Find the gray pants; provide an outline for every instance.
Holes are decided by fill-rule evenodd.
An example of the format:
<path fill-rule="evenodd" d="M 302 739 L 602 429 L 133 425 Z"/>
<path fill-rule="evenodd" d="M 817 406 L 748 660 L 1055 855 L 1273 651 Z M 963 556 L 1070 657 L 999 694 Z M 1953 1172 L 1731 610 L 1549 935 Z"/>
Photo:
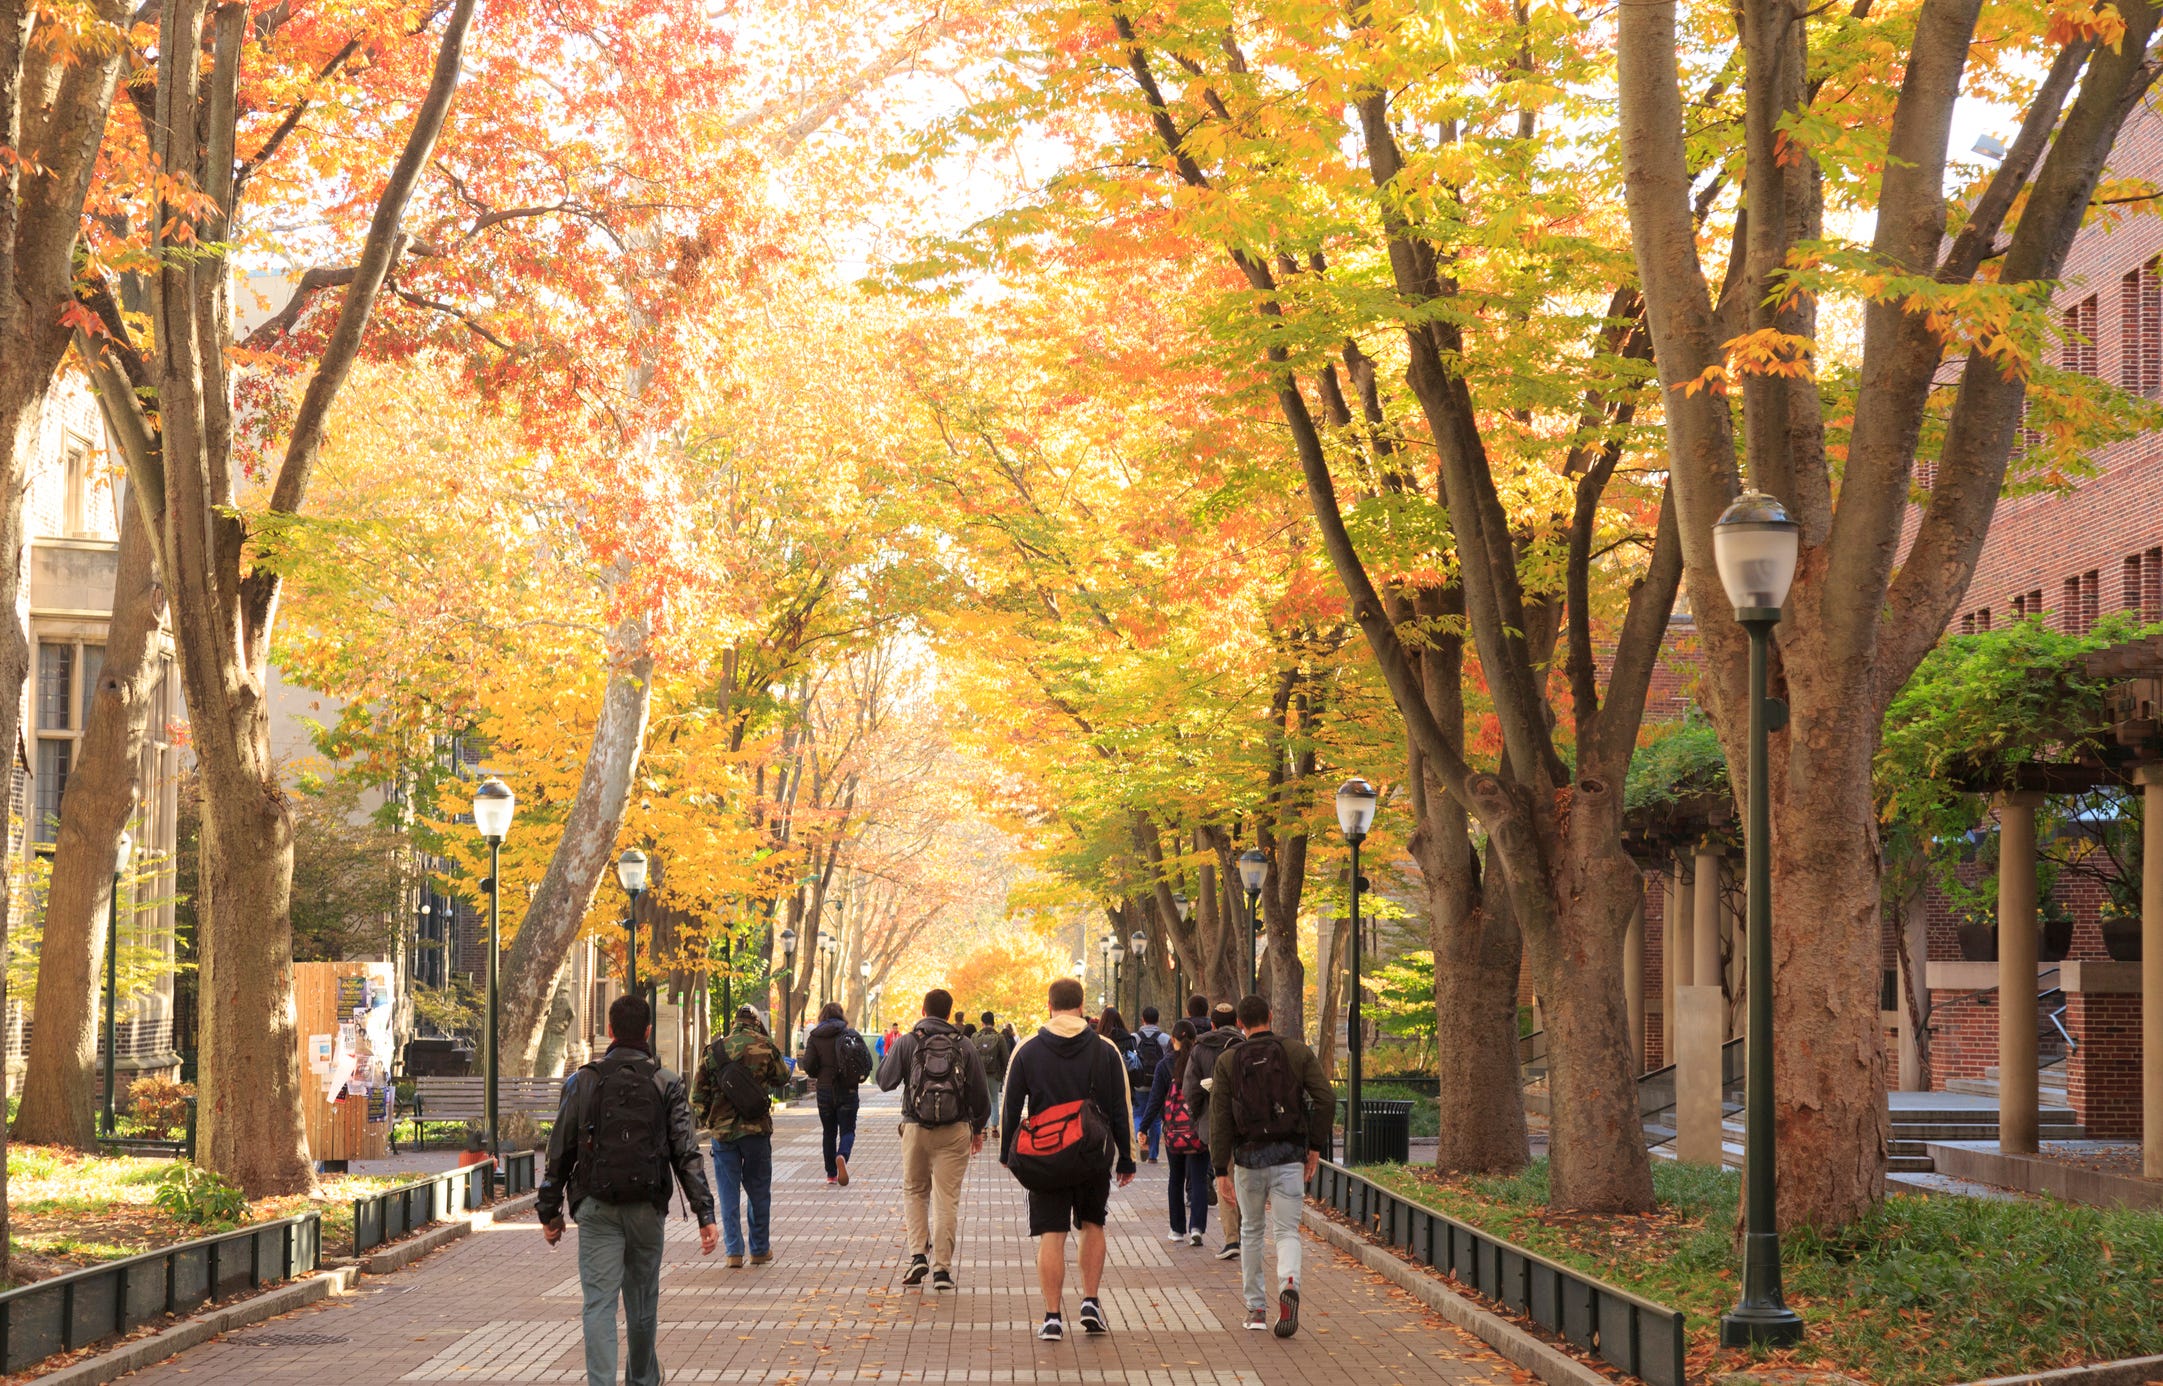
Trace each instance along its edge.
<path fill-rule="evenodd" d="M 1264 1308 L 1264 1207 L 1267 1203 L 1267 1235 L 1276 1242 L 1276 1283 L 1298 1282 L 1301 1262 L 1300 1224 L 1304 1198 L 1303 1162 L 1249 1168 L 1234 1166 L 1233 1173 L 1240 1220 L 1242 1287 L 1247 1309 Z"/>
<path fill-rule="evenodd" d="M 622 1301 L 628 1361 L 625 1381 L 631 1386 L 661 1386 L 662 1376 L 655 1348 L 660 1270 L 663 1256 L 664 1212 L 649 1204 L 607 1204 L 587 1198 L 577 1211 L 579 1272 L 584 1294 L 583 1325 L 588 1386 L 616 1386 L 618 1359 L 616 1324 L 618 1295 Z"/>

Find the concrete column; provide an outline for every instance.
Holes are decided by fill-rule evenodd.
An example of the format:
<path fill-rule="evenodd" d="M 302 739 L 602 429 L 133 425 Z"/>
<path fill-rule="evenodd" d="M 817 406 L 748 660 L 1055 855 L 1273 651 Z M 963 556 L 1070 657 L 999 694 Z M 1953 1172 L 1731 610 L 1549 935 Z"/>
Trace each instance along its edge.
<path fill-rule="evenodd" d="M 1675 973 L 1675 985 L 1678 990 L 1695 984 L 1694 970 L 1695 952 L 1694 944 L 1695 892 L 1684 858 L 1678 857 L 1674 911 L 1667 955 L 1672 961 Z"/>
<path fill-rule="evenodd" d="M 1686 1162 L 1716 1165 L 1722 1161 L 1722 1116 L 1720 1054 L 1725 1025 L 1725 1003 L 1718 986 L 1692 986 L 1678 988 L 1676 1076 L 1677 1158 Z"/>
<path fill-rule="evenodd" d="M 1696 853 L 1695 868 L 1692 984 L 1720 990 L 1723 978 L 1723 962 L 1721 954 L 1722 903 L 1720 893 L 1721 858 L 1716 847 L 1702 843 Z"/>
<path fill-rule="evenodd" d="M 1897 980 L 1900 990 L 1896 997 L 1898 1017 L 1898 1091 L 1917 1091 L 1923 1089 L 1920 1054 L 1912 1016 L 1906 1003 L 1907 973 L 1905 961 L 1899 961 Z"/>
<path fill-rule="evenodd" d="M 2001 1152 L 2036 1153 L 2039 1135 L 2037 986 L 2039 949 L 2035 811 L 2044 796 L 2024 790 L 1999 796 L 2000 845 L 1998 943 L 1999 959 L 1999 1115 Z"/>
<path fill-rule="evenodd" d="M 2141 766 L 2135 773 L 2143 792 L 2142 929 L 2142 1013 L 2143 1173 L 2146 1178 L 2163 1178 L 2163 766 Z"/>
<path fill-rule="evenodd" d="M 1679 921 L 1685 896 L 1679 862 L 1671 860 L 1662 877 L 1663 931 L 1663 963 L 1661 973 L 1663 1064 L 1673 1064 L 1675 1051 L 1676 990 L 1678 983 L 1678 941 L 1681 935 Z"/>
<path fill-rule="evenodd" d="M 1644 966 L 1645 908 L 1641 892 L 1626 928 L 1623 958 L 1623 984 L 1635 1071 L 1644 1072 L 1645 997 Z"/>

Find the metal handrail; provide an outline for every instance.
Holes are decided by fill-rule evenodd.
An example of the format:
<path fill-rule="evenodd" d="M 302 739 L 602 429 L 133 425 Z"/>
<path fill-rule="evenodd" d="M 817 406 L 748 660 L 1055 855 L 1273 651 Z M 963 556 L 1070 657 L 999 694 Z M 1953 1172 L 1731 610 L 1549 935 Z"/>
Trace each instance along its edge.
<path fill-rule="evenodd" d="M 1547 1071 L 1546 1061 L 1549 1056 L 1549 1044 L 1545 1031 L 1541 1028 L 1519 1037 L 1518 1052 L 1521 1083 L 1528 1084 L 1537 1076 L 1544 1076 Z"/>
<path fill-rule="evenodd" d="M 191 1310 L 226 1293 L 312 1272 L 321 1264 L 321 1214 L 313 1211 L 92 1266 L 0 1293 L 0 1373 L 20 1372 L 57 1353 L 72 1351 Z"/>
<path fill-rule="evenodd" d="M 353 1255 L 357 1257 L 433 1223 L 449 1219 L 455 1212 L 476 1210 L 486 1204 L 493 1179 L 485 1161 L 445 1172 L 353 1200 Z"/>
<path fill-rule="evenodd" d="M 1685 1314 L 1541 1256 L 1397 1194 L 1334 1162 L 1323 1162 L 1309 1185 L 1309 1196 L 1340 1213 L 1391 1248 L 1405 1250 L 1414 1261 L 1448 1274 L 1484 1297 L 1526 1317 L 1563 1340 L 1654 1386 L 1684 1386 Z"/>
<path fill-rule="evenodd" d="M 1941 1005 L 1935 1004 L 1931 1007 L 1931 1018 L 1923 1028 L 1935 1034 L 1937 1019 L 1941 1012 L 1948 1011 L 1965 1004 L 1979 1004 L 1982 998 L 1996 996 L 2001 988 L 1994 986 L 1969 992 Z M 2063 987 L 2051 985 L 2036 992 L 2036 999 L 2040 1001 L 2052 995 L 2063 995 Z M 2060 968 L 2054 965 L 2048 969 L 2038 974 L 2037 982 L 2060 975 Z"/>

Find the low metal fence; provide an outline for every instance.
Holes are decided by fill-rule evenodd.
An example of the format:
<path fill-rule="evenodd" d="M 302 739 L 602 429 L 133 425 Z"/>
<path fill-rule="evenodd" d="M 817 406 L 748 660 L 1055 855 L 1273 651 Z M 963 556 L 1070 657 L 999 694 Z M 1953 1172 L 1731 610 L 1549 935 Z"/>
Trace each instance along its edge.
<path fill-rule="evenodd" d="M 449 1219 L 460 1211 L 476 1211 L 488 1202 L 491 1177 L 487 1164 L 475 1164 L 391 1188 L 353 1201 L 353 1255 L 359 1256 L 432 1223 Z"/>
<path fill-rule="evenodd" d="M 208 1301 L 317 1270 L 321 1254 L 321 1217 L 316 1211 L 256 1225 L 64 1274 L 0 1294 L 0 1372 L 19 1372 L 56 1353 L 76 1350 L 196 1308 Z"/>
<path fill-rule="evenodd" d="M 1309 1187 L 1310 1197 L 1339 1212 L 1389 1246 L 1406 1250 L 1415 1261 L 1448 1273 L 1484 1297 L 1532 1320 L 1562 1339 L 1655 1386 L 1684 1386 L 1685 1315 L 1552 1261 L 1398 1195 L 1335 1163 L 1322 1163 Z"/>
<path fill-rule="evenodd" d="M 531 1150 L 524 1150 L 502 1156 L 502 1188 L 499 1195 L 505 1197 L 521 1195 L 536 1189 L 536 1153 Z"/>

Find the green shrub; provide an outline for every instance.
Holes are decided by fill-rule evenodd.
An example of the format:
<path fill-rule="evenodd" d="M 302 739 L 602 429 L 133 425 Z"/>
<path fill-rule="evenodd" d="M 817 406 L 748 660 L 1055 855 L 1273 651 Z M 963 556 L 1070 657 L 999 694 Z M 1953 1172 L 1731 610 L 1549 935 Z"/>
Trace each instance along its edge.
<path fill-rule="evenodd" d="M 212 1172 L 188 1163 L 176 1163 L 161 1177 L 153 1199 L 155 1204 L 180 1221 L 198 1225 L 213 1223 L 237 1223 L 247 1212 L 247 1203 L 241 1191 Z"/>

